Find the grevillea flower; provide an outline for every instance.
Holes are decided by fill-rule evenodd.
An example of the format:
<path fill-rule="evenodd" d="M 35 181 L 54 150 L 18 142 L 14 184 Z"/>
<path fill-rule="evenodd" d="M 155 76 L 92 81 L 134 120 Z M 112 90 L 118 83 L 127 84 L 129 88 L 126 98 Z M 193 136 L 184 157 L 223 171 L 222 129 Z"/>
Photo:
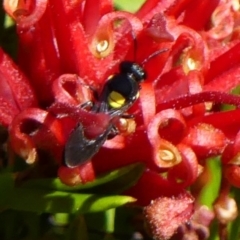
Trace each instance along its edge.
<path fill-rule="evenodd" d="M 204 175 L 207 158 L 221 155 L 223 182 L 222 193 L 216 203 L 216 216 L 221 215 L 221 222 L 225 222 L 219 208 L 224 208 L 224 201 L 229 201 L 229 185 L 240 187 L 239 145 L 240 113 L 240 97 L 230 93 L 240 84 L 240 44 L 239 31 L 240 7 L 238 1 L 228 0 L 147 0 L 136 14 L 120 11 L 114 11 L 111 0 L 61 1 L 57 0 L 15 1 L 4 0 L 5 10 L 16 22 L 19 44 L 17 66 L 1 49 L 0 53 L 1 101 L 0 123 L 9 129 L 10 143 L 11 149 L 29 164 L 34 164 L 38 166 L 53 165 L 61 181 L 69 185 L 76 185 L 94 180 L 96 176 L 136 162 L 145 163 L 145 170 L 138 182 L 125 192 L 136 198 L 139 205 L 146 206 L 145 212 L 148 225 L 154 222 L 149 228 L 156 239 L 168 239 L 181 227 L 189 220 L 194 212 L 194 199 L 186 190 Z M 109 113 L 96 113 L 79 107 L 88 101 L 95 101 L 95 92 L 99 93 L 109 77 L 119 72 L 118 68 L 120 63 L 127 60 L 143 64 L 147 74 L 147 80 L 141 84 L 140 96 L 127 113 L 134 115 L 134 119 L 118 118 L 116 124 L 120 134 L 106 141 L 98 153 L 88 162 L 75 168 L 69 168 L 63 165 L 63 153 L 65 144 L 71 133 L 80 122 L 84 127 L 85 135 L 93 139 L 104 132 L 109 122 Z M 165 209 L 169 212 L 172 220 L 160 219 Z M 233 105 L 232 109 L 227 111 L 222 108 L 223 104 Z M 236 216 L 235 212 L 228 219 L 232 219 Z M 160 54 L 155 54 L 162 49 L 166 49 Z M 49 173 L 43 170 L 42 177 Z M 157 212 L 158 220 L 154 219 Z"/>

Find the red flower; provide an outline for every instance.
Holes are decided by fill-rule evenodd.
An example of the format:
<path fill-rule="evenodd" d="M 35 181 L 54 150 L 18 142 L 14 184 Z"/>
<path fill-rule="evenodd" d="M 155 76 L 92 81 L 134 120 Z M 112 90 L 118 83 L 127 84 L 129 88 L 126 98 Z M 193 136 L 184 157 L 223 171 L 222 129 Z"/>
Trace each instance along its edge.
<path fill-rule="evenodd" d="M 1 51 L 0 74 L 3 86 L 0 95 L 2 101 L 0 119 L 1 123 L 9 128 L 12 149 L 29 163 L 38 162 L 46 162 L 46 155 L 54 159 L 60 166 L 58 174 L 62 181 L 71 185 L 93 180 L 96 175 L 136 162 L 144 162 L 147 168 L 139 182 L 127 192 L 136 197 L 141 205 L 148 205 L 153 199 L 162 198 L 165 202 L 173 196 L 181 196 L 186 194 L 186 188 L 193 184 L 203 169 L 205 160 L 211 156 L 222 155 L 224 175 L 233 186 L 240 186 L 239 155 L 238 145 L 240 112 L 240 97 L 228 93 L 240 83 L 239 72 L 240 46 L 238 22 L 239 13 L 231 1 L 215 1 L 166 0 L 160 1 L 148 0 L 136 14 L 118 11 L 113 11 L 112 1 L 59 1 L 55 0 L 19 1 L 17 5 L 5 0 L 4 5 L 7 12 L 16 20 L 19 39 L 18 67 Z M 127 60 L 136 62 L 143 66 L 147 73 L 147 80 L 141 84 L 140 97 L 127 112 L 134 115 L 134 121 L 116 118 L 114 124 L 118 127 L 120 134 L 105 143 L 98 153 L 87 163 L 71 169 L 61 165 L 64 147 L 71 133 L 78 123 L 85 127 L 85 136 L 94 139 L 104 132 L 110 121 L 109 113 L 98 113 L 78 107 L 88 101 L 94 101 L 94 90 L 99 93 L 110 76 L 118 72 L 119 63 Z M 235 109 L 228 111 L 222 111 L 221 104 L 231 104 Z M 184 220 L 185 222 L 191 214 L 186 214 Z M 156 52 L 165 49 L 160 55 Z"/>

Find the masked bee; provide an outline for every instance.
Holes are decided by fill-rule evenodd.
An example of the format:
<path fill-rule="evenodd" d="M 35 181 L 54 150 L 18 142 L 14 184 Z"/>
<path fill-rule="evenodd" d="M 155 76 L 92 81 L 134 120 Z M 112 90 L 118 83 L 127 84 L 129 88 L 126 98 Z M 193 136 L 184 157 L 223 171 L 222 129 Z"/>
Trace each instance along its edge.
<path fill-rule="evenodd" d="M 104 113 L 109 114 L 110 120 L 108 125 L 103 133 L 98 136 L 94 139 L 89 139 L 85 137 L 84 132 L 83 126 L 80 124 L 74 129 L 69 138 L 66 144 L 64 152 L 64 161 L 66 165 L 71 168 L 76 167 L 87 162 L 89 160 L 96 154 L 104 143 L 112 133 L 117 134 L 116 128 L 112 120 L 117 117 L 125 117 L 127 111 L 134 103 L 137 99 L 139 95 L 140 88 L 140 84 L 146 79 L 146 73 L 144 69 L 138 64 L 134 62 L 128 61 L 122 61 L 119 66 L 119 72 L 110 77 L 105 83 L 97 101 L 93 103 L 90 111 L 96 112 L 100 112 Z M 166 51 L 166 48 L 153 54 L 146 59 L 148 60 L 158 54 Z M 141 65 L 145 62 L 145 60 Z"/>

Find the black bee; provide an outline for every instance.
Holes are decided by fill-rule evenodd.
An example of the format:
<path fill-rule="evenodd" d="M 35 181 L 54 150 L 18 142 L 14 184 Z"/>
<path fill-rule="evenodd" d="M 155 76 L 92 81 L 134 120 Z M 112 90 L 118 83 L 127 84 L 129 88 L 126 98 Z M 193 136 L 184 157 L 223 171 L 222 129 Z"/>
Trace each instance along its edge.
<path fill-rule="evenodd" d="M 96 103 L 92 103 L 91 111 L 96 112 L 102 112 L 110 115 L 110 120 L 109 124 L 103 133 L 94 139 L 87 139 L 84 134 L 84 130 L 82 125 L 80 124 L 74 129 L 69 138 L 66 144 L 64 152 L 64 161 L 66 165 L 71 168 L 76 167 L 86 162 L 92 158 L 99 150 L 104 143 L 108 138 L 111 133 L 116 133 L 116 129 L 111 120 L 115 117 L 123 117 L 126 112 L 134 103 L 137 99 L 139 95 L 140 85 L 146 78 L 146 73 L 144 69 L 138 64 L 134 62 L 128 61 L 124 61 L 120 63 L 119 72 L 111 77 L 104 85 L 99 97 L 99 99 Z M 166 51 L 166 49 L 157 52 L 148 57 L 147 60 L 158 54 Z"/>

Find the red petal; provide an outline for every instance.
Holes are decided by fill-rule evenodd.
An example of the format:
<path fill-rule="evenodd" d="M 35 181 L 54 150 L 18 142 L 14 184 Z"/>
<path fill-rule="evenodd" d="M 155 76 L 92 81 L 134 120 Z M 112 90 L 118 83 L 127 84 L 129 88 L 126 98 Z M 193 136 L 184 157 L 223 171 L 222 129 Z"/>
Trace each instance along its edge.
<path fill-rule="evenodd" d="M 226 165 L 223 169 L 224 176 L 225 176 L 230 183 L 231 184 L 234 186 L 238 188 L 240 188 L 240 167 L 236 165 Z"/>
<path fill-rule="evenodd" d="M 217 6 L 218 5 L 220 0 L 211 0 L 211 2 L 210 2 L 207 0 L 195 0 L 194 2 L 192 1 L 188 6 L 185 12 L 184 18 L 182 24 L 186 25 L 193 29 L 197 30 L 201 30 L 206 27 L 206 25 L 210 20 L 210 18 L 214 10 Z"/>
<path fill-rule="evenodd" d="M 2 124 L 8 125 L 11 121 L 14 116 L 21 110 L 23 110 L 29 107 L 36 106 L 37 104 L 33 91 L 25 76 L 21 72 L 8 56 L 0 49 L 0 79 L 1 77 L 0 86 L 0 98 L 3 99 L 2 109 L 1 116 L 1 120 Z"/>
<path fill-rule="evenodd" d="M 66 104 L 74 105 L 79 107 L 80 105 L 92 100 L 92 95 L 89 88 L 84 82 L 85 81 L 76 75 L 72 74 L 63 74 L 54 81 L 52 85 L 52 89 L 55 99 L 56 102 Z"/>
<path fill-rule="evenodd" d="M 183 140 L 184 143 L 192 148 L 199 157 L 203 157 L 205 158 L 212 155 L 216 155 L 222 153 L 223 150 L 226 145 L 227 141 L 227 140 L 224 134 L 221 130 L 215 128 L 211 125 L 202 123 L 197 124 L 194 128 L 189 129 L 189 131 L 187 135 Z"/>
<path fill-rule="evenodd" d="M 18 4 L 16 4 L 16 1 L 4 0 L 4 7 L 7 13 L 17 21 L 17 24 L 19 28 L 24 29 L 30 28 L 41 18 L 45 11 L 47 6 L 48 1 L 47 0 L 29 1 L 30 0 L 24 1 L 18 1 L 17 0 Z"/>
<path fill-rule="evenodd" d="M 58 176 L 63 183 L 70 186 L 76 186 L 80 184 L 82 184 L 93 181 L 95 179 L 95 175 L 93 167 L 91 161 L 75 168 L 69 168 L 64 166 L 60 166 L 58 170 Z"/>
<path fill-rule="evenodd" d="M 198 176 L 198 160 L 195 154 L 192 149 L 186 146 L 186 145 L 181 144 L 177 146 L 182 156 L 182 161 L 177 165 L 169 169 L 168 174 L 168 178 L 170 181 L 174 181 L 177 185 L 178 184 L 184 188 L 188 187 L 189 186 L 193 183 L 194 183 Z"/>
<path fill-rule="evenodd" d="M 23 111 L 15 118 L 10 127 L 10 134 L 11 144 L 14 151 L 25 159 L 30 161 L 29 156 L 33 150 L 37 148 L 42 149 L 55 156 L 56 159 L 61 162 L 63 146 L 66 141 L 66 137 L 61 124 L 59 120 L 54 118 L 52 115 L 45 111 L 38 109 L 34 108 L 30 108 L 24 111 Z M 37 159 L 32 159 L 33 162 Z"/>
<path fill-rule="evenodd" d="M 209 70 L 205 80 L 206 82 L 207 83 L 212 80 L 216 77 L 223 73 L 228 71 L 233 67 L 239 64 L 240 58 L 239 54 L 238 53 L 240 50 L 240 43 L 238 43 L 228 51 L 221 55 L 213 61 L 211 62 Z"/>
<path fill-rule="evenodd" d="M 136 185 L 127 191 L 126 193 L 129 194 L 137 199 L 138 199 L 138 204 L 145 206 L 149 205 L 152 200 L 161 197 L 165 196 L 166 197 L 172 197 L 176 196 L 181 193 L 185 192 L 185 190 L 171 182 L 165 179 L 160 175 L 156 172 L 151 171 L 147 171 L 143 173 L 143 174 Z"/>
<path fill-rule="evenodd" d="M 85 31 L 88 35 L 92 35 L 95 31 L 98 23 L 101 17 L 106 14 L 113 11 L 113 4 L 111 0 L 87 0 L 89 1 L 85 1 L 85 3 L 82 20 L 81 21 Z"/>

